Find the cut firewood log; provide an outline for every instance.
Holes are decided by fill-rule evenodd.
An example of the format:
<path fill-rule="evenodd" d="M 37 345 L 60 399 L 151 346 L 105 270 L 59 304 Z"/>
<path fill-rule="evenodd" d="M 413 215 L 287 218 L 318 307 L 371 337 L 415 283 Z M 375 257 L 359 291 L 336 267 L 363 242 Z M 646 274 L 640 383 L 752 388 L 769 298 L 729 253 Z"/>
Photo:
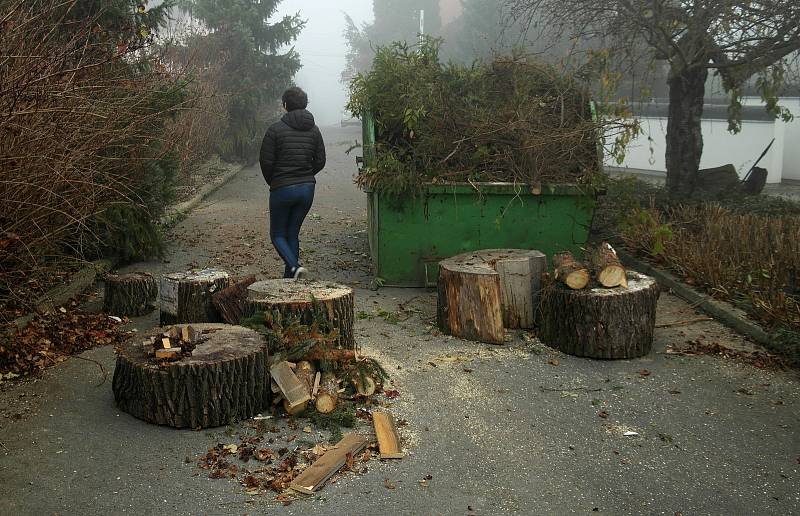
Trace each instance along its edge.
<path fill-rule="evenodd" d="M 585 288 L 588 284 L 590 280 L 590 274 L 585 265 L 575 259 L 572 254 L 567 252 L 556 254 L 553 258 L 553 262 L 556 273 L 556 278 L 570 288 L 574 290 L 580 290 Z"/>
<path fill-rule="evenodd" d="M 612 288 L 619 286 L 627 287 L 627 279 L 626 270 L 619 260 L 616 252 L 610 244 L 603 242 L 600 246 L 590 251 L 588 255 L 592 270 L 598 282 L 605 287 Z"/>
<path fill-rule="evenodd" d="M 542 321 L 537 335 L 542 342 L 565 353 L 585 357 L 605 359 L 625 359 L 643 356 L 650 352 L 652 346 L 655 323 L 656 306 L 659 295 L 659 288 L 655 279 L 628 270 L 628 289 L 612 289 L 600 288 L 580 290 L 572 290 L 556 282 L 542 292 Z"/>
<path fill-rule="evenodd" d="M 389 412 L 375 411 L 372 413 L 375 432 L 379 447 L 380 455 L 380 459 L 397 459 L 405 457 L 401 447 L 400 438 L 395 423 L 394 417 Z"/>
<path fill-rule="evenodd" d="M 280 389 L 281 392 L 291 408 L 294 408 L 310 400 L 310 391 L 306 391 L 306 386 L 300 381 L 294 372 L 289 366 L 287 362 L 283 361 L 273 365 L 270 369 L 270 375 Z"/>
<path fill-rule="evenodd" d="M 315 403 L 316 410 L 323 414 L 328 414 L 333 412 L 336 408 L 338 400 L 338 394 L 339 386 L 338 381 L 333 373 L 329 372 L 324 372 L 321 376 Z"/>
<path fill-rule="evenodd" d="M 286 413 L 290 416 L 296 416 L 304 412 L 308 408 L 309 401 L 306 401 L 298 405 L 292 406 L 287 399 L 283 399 L 283 407 Z"/>
<path fill-rule="evenodd" d="M 327 282 L 277 279 L 257 282 L 248 287 L 246 306 L 246 314 L 251 315 L 257 312 L 271 312 L 277 310 L 281 315 L 298 317 L 303 324 L 312 324 L 316 315 L 329 323 L 332 328 L 338 331 L 336 347 L 347 349 L 355 349 L 353 330 L 354 322 L 354 299 L 353 290 L 346 286 Z"/>
<path fill-rule="evenodd" d="M 367 375 L 362 376 L 357 373 L 354 379 L 353 378 L 353 383 L 356 389 L 356 391 L 359 395 L 367 397 L 371 396 L 376 393 L 377 387 L 377 383 L 371 376 Z"/>
<path fill-rule="evenodd" d="M 103 311 L 108 314 L 119 316 L 141 316 L 151 312 L 155 309 L 158 293 L 158 285 L 156 280 L 150 273 L 130 273 L 119 275 L 107 275 L 105 278 Z"/>
<path fill-rule="evenodd" d="M 220 314 L 224 322 L 231 324 L 239 324 L 245 313 L 245 303 L 247 296 L 247 290 L 249 286 L 256 282 L 256 278 L 253 274 L 235 282 L 229 286 L 212 295 L 212 302 Z"/>
<path fill-rule="evenodd" d="M 225 425 L 234 420 L 242 420 L 256 415 L 269 405 L 270 391 L 267 370 L 267 347 L 265 338 L 257 332 L 246 328 L 217 324 L 196 324 L 194 328 L 200 331 L 215 330 L 204 335 L 190 356 L 184 354 L 175 362 L 155 364 L 152 357 L 152 347 L 142 346 L 140 336 L 133 337 L 117 347 L 117 360 L 113 380 L 113 392 L 118 408 L 148 422 L 182 428 L 203 428 Z M 158 329 L 152 334 L 159 335 L 162 330 Z M 179 347 L 173 346 L 173 350 L 179 351 Z"/>
<path fill-rule="evenodd" d="M 352 457 L 366 447 L 368 443 L 367 439 L 355 433 L 348 433 L 331 449 L 324 453 L 322 457 L 315 462 L 289 484 L 290 488 L 303 494 L 312 494 L 323 486 L 327 480 L 341 468 L 347 461 L 348 456 Z"/>
<path fill-rule="evenodd" d="M 335 362 L 351 361 L 356 359 L 356 354 L 354 350 L 340 349 L 322 349 L 319 345 L 315 345 L 306 355 L 303 356 L 302 360 L 307 361 L 318 361 L 323 360 Z"/>
<path fill-rule="evenodd" d="M 162 326 L 179 323 L 212 322 L 222 322 L 221 316 L 213 304 L 212 297 L 215 293 L 227 287 L 229 283 L 228 273 L 215 269 L 168 274 L 162 277 L 160 291 L 160 320 Z"/>
<path fill-rule="evenodd" d="M 294 371 L 295 374 L 305 387 L 310 397 L 311 396 L 317 371 L 313 363 L 308 361 L 299 361 Z"/>
<path fill-rule="evenodd" d="M 439 267 L 440 273 L 438 285 L 438 322 L 441 329 L 449 334 L 470 340 L 499 344 L 504 342 L 505 328 L 532 328 L 541 284 L 541 277 L 546 268 L 546 256 L 538 251 L 507 249 L 485 250 L 459 255 L 440 262 Z"/>

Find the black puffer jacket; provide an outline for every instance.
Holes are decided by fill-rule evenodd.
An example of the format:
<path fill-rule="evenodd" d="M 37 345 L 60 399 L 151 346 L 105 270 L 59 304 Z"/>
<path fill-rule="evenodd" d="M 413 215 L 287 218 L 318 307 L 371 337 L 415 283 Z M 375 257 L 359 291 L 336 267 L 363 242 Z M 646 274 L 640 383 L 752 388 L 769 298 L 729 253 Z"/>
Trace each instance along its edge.
<path fill-rule="evenodd" d="M 316 182 L 314 176 L 325 167 L 326 159 L 324 143 L 320 130 L 315 124 L 313 115 L 304 108 L 286 113 L 281 120 L 269 127 L 263 140 L 260 153 L 260 163 L 263 175 L 271 190 L 291 185 Z"/>

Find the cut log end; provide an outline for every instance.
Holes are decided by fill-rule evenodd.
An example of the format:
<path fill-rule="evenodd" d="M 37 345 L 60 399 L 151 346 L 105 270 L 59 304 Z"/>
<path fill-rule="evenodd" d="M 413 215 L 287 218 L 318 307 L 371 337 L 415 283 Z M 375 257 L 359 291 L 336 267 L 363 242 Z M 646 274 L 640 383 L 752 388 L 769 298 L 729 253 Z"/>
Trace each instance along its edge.
<path fill-rule="evenodd" d="M 605 268 L 598 273 L 597 279 L 600 284 L 607 288 L 612 288 L 620 286 L 627 288 L 627 281 L 626 270 L 621 266 L 612 265 Z"/>
<path fill-rule="evenodd" d="M 315 403 L 315 407 L 318 412 L 322 414 L 328 414 L 333 413 L 336 408 L 338 399 L 336 395 L 325 392 L 321 393 L 318 393 Z"/>
<path fill-rule="evenodd" d="M 357 376 L 354 382 L 355 388 L 356 386 L 356 391 L 359 395 L 367 397 L 371 396 L 376 393 L 377 388 L 377 384 L 373 378 L 365 374 L 362 381 L 361 376 Z"/>
<path fill-rule="evenodd" d="M 582 263 L 576 260 L 570 252 L 556 254 L 553 258 L 556 279 L 560 281 L 573 290 L 580 290 L 586 288 L 590 281 L 590 274 L 588 268 Z"/>

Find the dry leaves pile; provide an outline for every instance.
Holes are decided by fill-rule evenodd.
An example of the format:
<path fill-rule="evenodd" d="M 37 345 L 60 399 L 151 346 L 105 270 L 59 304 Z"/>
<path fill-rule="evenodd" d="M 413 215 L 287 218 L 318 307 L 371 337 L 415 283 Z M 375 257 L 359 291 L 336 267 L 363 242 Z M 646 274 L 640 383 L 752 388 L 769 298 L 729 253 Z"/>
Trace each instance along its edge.
<path fill-rule="evenodd" d="M 321 457 L 330 447 L 323 444 L 317 444 L 312 447 L 290 449 L 285 447 L 274 449 L 269 445 L 275 445 L 275 438 L 263 436 L 240 437 L 240 444 L 227 444 L 219 443 L 198 459 L 198 466 L 202 469 L 208 471 L 208 477 L 214 479 L 228 478 L 236 481 L 243 486 L 245 493 L 249 495 L 261 495 L 271 492 L 278 493 L 276 500 L 288 505 L 296 498 L 296 494 L 289 490 L 289 484 L 315 461 Z M 372 444 L 363 452 L 355 456 L 349 456 L 345 465 L 328 483 L 333 483 L 344 474 L 351 472 L 362 474 L 368 470 L 365 463 L 372 459 L 376 444 Z M 272 432 L 278 432 L 277 428 L 273 427 Z"/>
<path fill-rule="evenodd" d="M 38 315 L 23 329 L 0 336 L 0 374 L 29 375 L 38 374 L 47 367 L 54 365 L 65 360 L 69 355 L 98 346 L 119 343 L 127 337 L 127 333 L 118 330 L 119 322 L 101 314 L 91 314 L 69 310 L 63 307 L 53 312 Z"/>

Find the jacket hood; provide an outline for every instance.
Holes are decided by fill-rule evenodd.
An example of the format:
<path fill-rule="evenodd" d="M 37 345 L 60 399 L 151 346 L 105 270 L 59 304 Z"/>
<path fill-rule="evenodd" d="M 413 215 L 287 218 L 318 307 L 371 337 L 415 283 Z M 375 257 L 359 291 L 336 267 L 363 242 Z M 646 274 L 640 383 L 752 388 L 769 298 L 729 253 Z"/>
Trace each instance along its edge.
<path fill-rule="evenodd" d="M 298 109 L 287 113 L 280 119 L 285 123 L 292 128 L 296 130 L 307 131 L 312 129 L 315 125 L 314 115 L 306 109 Z"/>

